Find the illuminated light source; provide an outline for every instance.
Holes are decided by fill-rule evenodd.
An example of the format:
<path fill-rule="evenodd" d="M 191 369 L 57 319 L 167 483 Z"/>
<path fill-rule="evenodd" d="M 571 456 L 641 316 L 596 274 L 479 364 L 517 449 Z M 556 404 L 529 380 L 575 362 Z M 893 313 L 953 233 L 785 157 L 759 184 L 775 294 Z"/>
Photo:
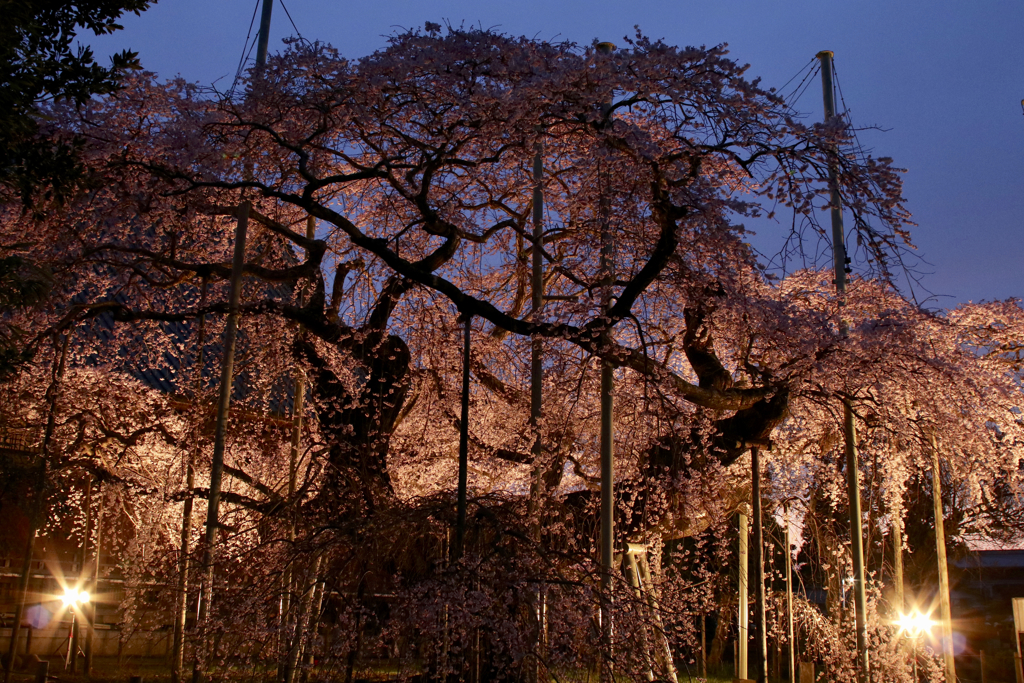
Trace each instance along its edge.
<path fill-rule="evenodd" d="M 85 604 L 89 602 L 91 598 L 90 594 L 86 591 L 79 591 L 74 588 L 66 588 L 61 599 L 62 603 L 65 608 L 79 604 Z"/>
<path fill-rule="evenodd" d="M 924 614 L 917 610 L 907 614 L 901 614 L 896 622 L 901 632 L 912 638 L 916 638 L 924 634 L 928 634 L 935 623 L 929 616 Z"/>

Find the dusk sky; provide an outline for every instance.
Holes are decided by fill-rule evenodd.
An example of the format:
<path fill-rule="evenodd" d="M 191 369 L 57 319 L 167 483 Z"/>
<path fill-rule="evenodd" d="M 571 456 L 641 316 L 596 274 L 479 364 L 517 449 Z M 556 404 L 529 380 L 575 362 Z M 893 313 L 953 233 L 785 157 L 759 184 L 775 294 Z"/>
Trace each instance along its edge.
<path fill-rule="evenodd" d="M 917 225 L 912 235 L 923 259 L 924 283 L 937 297 L 926 302 L 929 307 L 948 307 L 963 301 L 1024 297 L 1024 110 L 1024 3 L 1019 0 L 931 1 L 793 1 L 739 0 L 603 2 L 516 0 L 500 3 L 463 0 L 386 0 L 355 2 L 331 0 L 275 0 L 270 50 L 281 50 L 281 38 L 296 34 L 285 8 L 304 38 L 330 43 L 348 57 L 358 58 L 384 46 L 387 35 L 431 21 L 493 28 L 506 33 L 588 44 L 595 38 L 618 43 L 638 25 L 645 34 L 678 45 L 729 44 L 732 57 L 751 66 L 749 77 L 762 77 L 764 86 L 782 86 L 822 49 L 834 50 L 838 78 L 855 125 L 885 128 L 860 134 L 860 140 L 877 155 L 893 157 L 897 166 L 905 168 L 905 197 Z M 141 16 L 124 18 L 125 31 L 90 41 L 102 62 L 112 52 L 127 47 L 138 51 L 145 69 L 227 89 L 239 61 L 257 0 L 163 0 Z M 816 118 L 821 116 L 821 90 L 816 82 L 802 97 L 797 107 Z M 779 243 L 787 228 L 781 224 L 772 230 L 761 228 L 757 246 Z"/>

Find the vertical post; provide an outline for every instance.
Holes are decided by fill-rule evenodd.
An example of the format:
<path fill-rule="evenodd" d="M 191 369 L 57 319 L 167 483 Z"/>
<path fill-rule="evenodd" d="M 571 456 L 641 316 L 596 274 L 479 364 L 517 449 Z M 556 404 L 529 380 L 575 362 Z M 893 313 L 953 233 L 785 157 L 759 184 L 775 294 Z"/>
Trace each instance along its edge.
<path fill-rule="evenodd" d="M 88 544 L 93 525 L 92 514 L 92 500 L 93 478 L 90 474 L 86 482 L 86 495 L 85 500 L 86 520 L 81 549 L 80 577 L 83 583 L 87 582 L 90 573 L 87 567 L 89 558 L 88 553 Z M 83 607 L 83 619 L 85 623 L 83 667 L 83 672 L 86 677 L 90 676 L 91 652 L 92 640 L 91 636 L 92 628 L 92 621 L 89 617 L 90 605 L 92 601 Z M 92 594 L 94 601 L 96 594 Z"/>
<path fill-rule="evenodd" d="M 738 580 L 738 621 L 736 677 L 742 680 L 748 679 L 749 614 L 748 598 L 749 592 L 749 585 L 748 565 L 749 561 L 748 544 L 748 516 L 744 513 L 739 513 L 739 525 Z"/>
<path fill-rule="evenodd" d="M 86 642 L 85 661 L 85 676 L 91 677 L 95 647 L 96 626 L 98 622 L 99 582 L 101 567 L 100 557 L 102 546 L 103 518 L 104 504 L 102 481 L 97 481 L 97 496 L 98 500 L 95 524 L 94 559 L 94 566 L 92 572 L 92 581 L 90 607 L 91 623 Z"/>
<path fill-rule="evenodd" d="M 533 206 L 533 233 L 531 288 L 532 302 L 532 320 L 536 323 L 541 322 L 541 312 L 544 294 L 542 249 L 543 237 L 543 143 L 538 141 L 535 147 L 535 154 L 533 162 L 533 174 L 534 184 L 532 200 Z M 534 458 L 533 489 L 531 493 L 531 503 L 535 508 L 538 503 L 535 499 L 542 494 L 543 480 L 543 471 L 540 460 L 542 450 L 539 424 L 542 416 L 543 380 L 543 344 L 540 335 L 534 335 L 531 341 L 531 402 L 530 425 L 534 438 L 532 453 Z"/>
<path fill-rule="evenodd" d="M 848 398 L 843 398 L 844 429 L 849 507 L 851 530 L 851 555 L 853 560 L 859 680 L 870 681 L 866 618 L 866 595 L 863 541 L 858 458 L 856 446 L 856 432 L 852 407 Z M 841 199 L 835 162 L 829 162 L 830 211 L 831 215 L 835 284 L 840 306 L 845 305 L 847 267 L 849 260 L 846 252 Z M 836 116 L 834 95 L 832 61 L 834 56 L 830 50 L 817 53 L 821 66 L 825 121 L 831 120 Z M 840 334 L 845 337 L 848 332 L 847 322 L 843 317 L 840 322 Z"/>
<path fill-rule="evenodd" d="M 1024 658 L 1022 654 L 1020 642 L 1020 633 L 1015 624 L 1014 636 L 1016 648 L 1016 653 L 1014 654 L 1015 662 L 1015 673 L 1017 683 L 1024 683 Z"/>
<path fill-rule="evenodd" d="M 245 247 L 250 206 L 249 201 L 243 201 L 238 210 L 230 283 L 229 310 L 224 338 L 224 348 L 210 480 L 203 560 L 203 569 L 201 589 L 201 599 L 196 626 L 201 629 L 206 627 L 210 612 L 213 592 L 215 548 L 219 523 L 219 507 L 223 474 L 226 434 L 233 382 L 233 369 L 240 303 Z M 193 673 L 193 682 L 197 683 L 201 678 L 201 656 L 197 651 L 196 664 Z"/>
<path fill-rule="evenodd" d="M 624 564 L 623 569 L 629 583 L 632 586 L 638 609 L 642 614 L 644 610 L 644 602 L 643 589 L 639 566 L 632 544 L 628 544 L 624 556 Z M 645 678 L 652 682 L 656 680 L 651 657 L 651 650 L 647 635 L 647 627 L 642 621 L 636 632 L 639 647 L 642 653 L 645 666 Z"/>
<path fill-rule="evenodd" d="M 645 548 L 643 553 L 638 559 L 634 556 L 634 560 L 646 601 L 652 624 L 654 637 L 656 641 L 655 654 L 662 671 L 662 680 L 666 683 L 678 683 L 678 677 L 674 662 L 673 655 L 661 615 L 661 610 L 657 598 L 657 590 L 650 569 L 650 564 L 647 552 Z"/>
<path fill-rule="evenodd" d="M 902 519 L 894 518 L 892 522 L 893 552 L 894 580 L 894 595 L 895 607 L 897 614 L 902 615 L 906 608 L 904 586 Z"/>
<path fill-rule="evenodd" d="M 706 640 L 706 616 L 703 612 L 699 615 L 700 623 L 700 672 L 702 678 L 707 678 L 707 663 Z"/>
<path fill-rule="evenodd" d="M 16 652 L 16 645 L 27 599 L 36 535 L 43 522 L 49 459 L 56 422 L 56 413 L 61 383 L 65 370 L 68 348 L 72 331 L 65 332 L 57 365 L 53 372 L 47 392 L 48 412 L 35 487 L 35 497 L 29 519 L 28 535 L 22 569 L 16 596 L 15 611 L 4 674 L 4 683 L 10 683 Z"/>
<path fill-rule="evenodd" d="M 223 470 L 223 461 L 227 421 L 232 390 L 234 356 L 244 262 L 244 256 L 250 206 L 249 201 L 244 201 L 239 205 L 231 273 L 229 303 L 229 310 L 224 339 L 224 349 L 210 481 L 203 561 L 203 570 L 197 619 L 197 629 L 205 628 L 211 605 L 214 575 L 214 548 L 219 520 L 219 507 Z M 263 0 L 259 39 L 256 60 L 256 72 L 261 72 L 266 62 L 272 6 L 272 0 Z M 202 678 L 201 660 L 202 655 L 197 651 L 193 673 L 193 683 L 199 683 Z M 246 176 L 252 171 L 247 163 Z"/>
<path fill-rule="evenodd" d="M 324 558 L 320 565 L 311 609 L 309 616 L 307 630 L 308 645 L 305 650 L 304 661 L 301 678 L 302 683 L 307 683 L 310 672 L 314 663 L 314 646 L 320 623 L 325 585 L 324 577 L 325 567 L 329 558 Z"/>
<path fill-rule="evenodd" d="M 601 615 L 602 637 L 601 680 L 605 683 L 613 680 L 612 667 L 613 658 L 612 587 L 614 530 L 613 398 L 613 367 L 610 361 L 602 359 L 601 366 L 600 400 L 601 522 L 600 540 L 601 554 Z M 605 187 L 606 174 L 603 169 L 599 172 L 600 194 L 600 219 L 601 251 L 600 259 L 602 308 L 605 313 L 610 309 L 614 282 L 614 245 L 609 223 L 610 206 Z M 611 43 L 603 42 L 597 46 L 598 53 L 608 58 L 616 47 Z M 611 101 L 602 103 L 602 113 L 606 116 L 611 110 Z M 610 339 L 610 330 L 606 329 L 603 335 L 604 340 Z"/>
<path fill-rule="evenodd" d="M 790 520 L 788 503 L 784 507 L 784 512 L 786 519 L 786 525 L 784 533 L 785 559 L 786 598 L 787 606 L 787 631 L 789 647 L 788 653 L 789 657 L 789 675 L 790 683 L 796 683 L 796 649 L 793 606 L 792 550 L 790 536 Z"/>
<path fill-rule="evenodd" d="M 763 520 L 761 499 L 759 449 L 755 446 L 751 451 L 752 485 L 752 511 L 754 526 L 753 555 L 756 584 L 755 596 L 756 656 L 755 672 L 757 683 L 764 683 L 768 674 L 766 628 L 766 604 L 764 558 Z"/>
<path fill-rule="evenodd" d="M 85 482 L 85 526 L 80 547 L 76 555 L 77 562 L 79 567 L 76 586 L 80 588 L 86 576 L 87 552 L 87 545 L 91 522 L 91 502 L 92 480 L 91 474 Z M 80 619 L 73 620 L 72 640 L 69 651 L 71 655 L 70 670 L 72 674 L 76 674 L 78 667 L 78 653 L 87 638 L 88 628 L 88 605 L 82 605 Z"/>
<path fill-rule="evenodd" d="M 323 554 L 318 552 L 314 558 L 311 567 L 307 570 L 307 574 L 299 579 L 303 581 L 301 600 L 297 606 L 290 642 L 283 679 L 283 683 L 294 683 L 295 675 L 310 627 L 312 606 L 317 586 L 319 582 L 319 575 Z"/>
<path fill-rule="evenodd" d="M 936 437 L 931 435 L 933 495 L 934 519 L 939 585 L 940 612 L 942 623 L 942 649 L 947 681 L 956 681 L 955 664 L 952 635 L 952 625 L 946 545 L 944 530 L 944 517 L 941 488 L 941 472 Z"/>
<path fill-rule="evenodd" d="M 861 503 L 858 458 L 856 442 L 857 437 L 852 408 L 849 399 L 844 399 L 844 432 L 848 491 L 851 528 L 851 550 L 854 574 L 854 591 L 859 665 L 861 681 L 870 681 L 866 618 L 867 611 L 866 600 L 865 569 L 864 564 Z"/>
<path fill-rule="evenodd" d="M 462 316 L 464 328 L 462 393 L 461 400 L 461 414 L 459 456 L 457 509 L 456 537 L 452 549 L 451 562 L 455 563 L 462 558 L 466 531 L 468 473 L 468 432 L 469 410 L 470 372 L 470 361 L 472 318 L 471 314 L 467 313 Z"/>
<path fill-rule="evenodd" d="M 542 416 L 543 384 L 543 343 L 540 335 L 533 335 L 531 342 L 531 396 L 530 427 L 534 441 L 532 448 L 533 466 L 529 505 L 529 519 L 531 540 L 539 545 L 541 541 L 541 515 L 545 493 L 545 487 L 542 439 L 540 425 Z M 537 140 L 533 163 L 533 181 L 532 208 L 533 232 L 531 288 L 532 302 L 532 320 L 536 323 L 541 322 L 544 290 L 542 253 L 543 233 L 543 143 Z M 529 683 L 540 681 L 546 620 L 545 589 L 538 581 L 531 596 L 535 635 L 536 655 L 528 666 L 527 677 Z"/>
<path fill-rule="evenodd" d="M 76 613 L 78 606 L 72 608 L 73 613 L 71 633 L 68 655 L 68 669 L 72 675 L 77 674 L 78 662 L 78 654 L 81 629 L 81 620 Z"/>
<path fill-rule="evenodd" d="M 292 431 L 290 443 L 287 497 L 288 505 L 288 538 L 290 546 L 293 550 L 296 538 L 297 520 L 294 497 L 297 489 L 298 465 L 300 457 L 305 390 L 305 374 L 299 369 L 295 369 L 292 414 Z M 292 614 L 293 563 L 290 557 L 281 578 L 279 642 L 281 648 L 278 665 L 278 679 L 285 680 L 290 673 L 286 661 L 291 646 L 280 637 L 290 632 L 288 617 Z M 307 215 L 306 224 L 306 237 L 310 240 L 315 239 L 315 218 Z M 303 335 L 304 328 L 300 323 L 296 332 L 297 339 Z M 304 299 L 300 290 L 298 297 L 298 304 L 301 308 Z"/>
<path fill-rule="evenodd" d="M 268 50 L 269 40 L 269 32 L 272 12 L 273 0 L 263 0 L 256 59 L 257 69 L 261 71 L 265 65 Z"/>
<path fill-rule="evenodd" d="M 183 503 L 181 531 L 179 541 L 178 576 L 172 640 L 171 669 L 171 683 L 182 683 L 182 678 L 185 628 L 187 621 L 187 598 L 189 587 L 188 576 L 190 569 L 190 545 L 194 504 L 195 474 L 195 463 L 201 435 L 197 434 L 195 447 L 191 450 L 186 464 L 185 499 Z M 195 410 L 202 385 L 206 331 L 206 316 L 203 312 L 199 317 L 197 335 L 196 362 L 194 373 L 192 397 L 193 405 Z M 201 284 L 199 309 L 204 310 L 207 303 L 209 281 L 204 277 Z M 200 411 L 200 427 L 204 420 Z"/>

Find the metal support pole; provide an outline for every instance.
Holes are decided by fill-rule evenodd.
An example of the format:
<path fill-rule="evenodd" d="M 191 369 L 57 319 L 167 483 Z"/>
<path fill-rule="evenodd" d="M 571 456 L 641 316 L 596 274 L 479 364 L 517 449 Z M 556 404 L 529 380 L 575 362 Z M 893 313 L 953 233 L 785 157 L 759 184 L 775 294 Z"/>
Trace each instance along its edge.
<path fill-rule="evenodd" d="M 184 632 L 187 621 L 187 599 L 189 587 L 188 577 L 190 570 L 190 547 L 194 502 L 195 476 L 195 461 L 198 454 L 200 438 L 197 433 L 196 444 L 191 451 L 186 465 L 185 498 L 183 505 L 181 530 L 179 544 L 178 577 L 172 641 L 171 668 L 171 683 L 181 683 L 183 679 Z M 197 335 L 196 362 L 194 373 L 192 399 L 195 406 L 202 387 L 202 377 L 204 362 L 204 352 L 206 337 L 206 314 L 199 316 Z M 200 309 L 204 309 L 207 303 L 209 281 L 203 277 L 200 293 Z M 201 426 L 204 417 L 199 417 Z"/>
<path fill-rule="evenodd" d="M 866 619 L 866 595 L 861 504 L 858 459 L 856 444 L 856 431 L 852 408 L 848 399 L 844 399 L 844 433 L 846 457 L 847 479 L 851 526 L 851 550 L 854 574 L 854 590 L 859 667 L 861 680 L 870 681 Z"/>
<path fill-rule="evenodd" d="M 893 552 L 894 580 L 894 606 L 898 615 L 902 615 L 906 610 L 904 584 L 902 520 L 894 518 L 892 522 Z"/>
<path fill-rule="evenodd" d="M 468 473 L 468 432 L 469 410 L 470 372 L 470 361 L 472 317 L 469 313 L 463 316 L 464 333 L 460 436 L 459 449 L 456 535 L 455 542 L 452 547 L 451 562 L 455 563 L 463 556 L 466 528 Z"/>
<path fill-rule="evenodd" d="M 80 547 L 76 554 L 79 566 L 78 586 L 79 588 L 86 578 L 87 546 L 91 523 L 91 506 L 92 476 L 90 475 L 85 484 L 85 498 L 84 502 L 85 516 L 85 526 Z M 73 622 L 72 640 L 70 650 L 71 656 L 70 669 L 72 674 L 76 674 L 78 667 L 78 652 L 85 646 L 85 642 L 88 638 L 89 627 L 88 612 L 88 604 L 82 606 L 80 618 Z M 83 651 L 83 664 L 84 662 L 84 649 Z"/>
<path fill-rule="evenodd" d="M 307 683 L 312 668 L 315 660 L 314 655 L 314 648 L 316 637 L 318 633 L 322 614 L 322 608 L 325 585 L 324 576 L 329 558 L 325 556 L 319 568 L 318 581 L 315 586 L 315 592 L 307 628 L 309 642 L 305 650 L 302 672 L 300 679 L 302 683 Z"/>
<path fill-rule="evenodd" d="M 97 481 L 97 496 L 98 500 L 95 524 L 94 559 L 94 565 L 92 573 L 92 580 L 90 608 L 91 624 L 86 643 L 85 660 L 85 676 L 91 677 L 95 647 L 95 634 L 98 621 L 98 611 L 99 581 L 101 569 L 101 563 L 100 559 L 102 547 L 103 520 L 104 504 L 102 481 Z"/>
<path fill-rule="evenodd" d="M 601 360 L 600 409 L 601 422 L 600 435 L 601 487 L 601 615 L 602 637 L 601 680 L 605 683 L 613 680 L 613 642 L 614 630 L 612 620 L 613 595 L 612 590 L 614 526 L 613 399 L 614 368 L 608 360 Z M 602 308 L 605 312 L 611 308 L 614 279 L 614 243 L 609 224 L 610 205 L 605 186 L 606 174 L 603 169 L 599 172 L 600 194 L 600 218 L 601 252 L 600 259 Z M 610 56 L 615 48 L 613 44 L 605 42 L 598 45 L 598 52 L 606 57 Z M 601 104 L 605 116 L 611 109 L 611 102 Z M 610 339 L 610 329 L 606 329 L 603 335 L 605 340 Z"/>
<path fill-rule="evenodd" d="M 756 657 L 755 672 L 757 683 L 764 683 L 768 673 L 766 627 L 766 596 L 765 589 L 763 519 L 761 501 L 759 448 L 751 448 L 752 488 L 752 510 L 754 526 L 753 553 L 756 584 L 755 595 Z"/>
<path fill-rule="evenodd" d="M 87 567 L 89 558 L 88 553 L 88 544 L 93 525 L 92 512 L 92 500 L 93 478 L 91 474 L 87 479 L 86 486 L 85 509 L 86 513 L 85 528 L 82 541 L 81 554 L 80 576 L 83 583 L 88 581 L 89 571 Z M 83 607 L 83 616 L 85 623 L 84 643 L 83 672 L 86 677 L 90 677 L 93 621 L 89 616 L 91 601 Z M 96 595 L 93 593 L 93 601 Z"/>
<path fill-rule="evenodd" d="M 851 550 L 853 565 L 858 657 L 858 674 L 861 681 L 870 681 L 866 619 L 866 592 L 863 550 L 863 525 L 861 510 L 858 457 L 856 446 L 856 433 L 852 408 L 849 399 L 843 399 L 843 406 L 847 480 L 851 530 Z M 840 306 L 845 304 L 848 259 L 845 244 L 841 199 L 835 162 L 830 162 L 829 167 L 829 180 L 835 284 Z M 817 54 L 821 67 L 825 120 L 831 120 L 836 116 L 833 80 L 832 51 L 822 51 Z M 843 317 L 840 322 L 840 334 L 845 337 L 848 332 L 847 322 Z"/>
<path fill-rule="evenodd" d="M 941 486 L 941 472 L 936 438 L 933 434 L 930 439 L 932 454 L 932 471 L 934 518 L 939 585 L 940 614 L 942 622 L 942 649 L 947 681 L 956 682 L 956 678 L 950 598 L 945 536 Z"/>
<path fill-rule="evenodd" d="M 657 596 L 657 592 L 650 569 L 648 554 L 645 549 L 643 553 L 633 557 L 636 566 L 652 624 L 654 636 L 656 642 L 655 655 L 661 668 L 662 675 L 661 680 L 667 683 L 678 683 L 678 677 L 671 648 L 661 615 L 661 611 Z"/>
<path fill-rule="evenodd" d="M 748 679 L 749 612 L 748 600 L 749 586 L 748 565 L 749 561 L 748 546 L 748 519 L 746 513 L 739 513 L 738 589 L 738 621 L 736 677 L 742 680 Z"/>
<path fill-rule="evenodd" d="M 843 222 L 843 208 L 838 183 L 837 170 L 834 162 L 829 162 L 830 211 L 832 231 L 833 260 L 835 281 L 834 282 L 841 306 L 845 303 L 848 261 L 845 245 L 845 238 Z M 820 62 L 824 104 L 824 114 L 826 122 L 836 117 L 833 78 L 833 52 L 825 50 L 816 55 Z M 841 323 L 843 336 L 847 332 L 845 318 Z"/>
<path fill-rule="evenodd" d="M 257 67 L 260 71 L 265 66 L 269 42 L 269 32 L 272 12 L 273 0 L 263 0 L 256 60 Z"/>
<path fill-rule="evenodd" d="M 544 293 L 542 252 L 543 232 L 543 145 L 537 141 L 533 163 L 533 233 L 531 288 L 532 302 L 532 320 L 536 323 L 541 322 L 541 311 Z M 533 487 L 531 494 L 531 504 L 536 508 L 543 489 L 543 469 L 541 465 L 542 444 L 539 426 L 542 415 L 543 381 L 543 344 L 540 335 L 534 335 L 531 341 L 531 401 L 530 426 L 534 436 L 532 452 L 534 458 Z M 536 514 L 538 509 L 531 511 Z"/>
<path fill-rule="evenodd" d="M 230 283 L 229 310 L 224 337 L 224 349 L 209 490 L 201 590 L 202 594 L 197 621 L 197 628 L 204 629 L 210 612 L 213 592 L 215 548 L 219 523 L 219 509 L 222 485 L 227 424 L 231 399 L 233 380 L 233 370 L 238 321 L 240 312 L 240 301 L 246 239 L 250 206 L 249 201 L 243 201 L 238 210 Z M 196 664 L 193 673 L 193 682 L 197 683 L 201 678 L 201 656 L 197 651 Z"/>
<path fill-rule="evenodd" d="M 790 536 L 790 520 L 788 504 L 783 508 L 786 519 L 786 525 L 784 533 L 785 559 L 786 598 L 787 606 L 787 630 L 789 649 L 789 677 L 790 683 L 796 683 L 797 678 L 796 667 L 796 648 L 793 607 L 792 550 Z"/>
<path fill-rule="evenodd" d="M 624 568 L 627 580 L 633 590 L 638 609 L 643 613 L 646 602 L 643 596 L 643 588 L 640 576 L 640 570 L 636 558 L 636 554 L 628 545 L 624 557 Z M 647 680 L 652 682 L 656 680 L 654 669 L 652 665 L 651 649 L 647 634 L 647 628 L 642 622 L 636 633 L 638 644 L 642 653 L 645 666 L 644 674 Z"/>
<path fill-rule="evenodd" d="M 707 678 L 707 660 L 706 637 L 706 617 L 707 615 L 702 612 L 699 616 L 700 622 L 700 676 L 703 678 Z"/>
<path fill-rule="evenodd" d="M 288 539 L 290 548 L 294 549 L 297 533 L 297 515 L 294 498 L 297 487 L 298 467 L 301 449 L 301 439 L 305 391 L 305 374 L 297 367 L 294 372 L 292 419 L 292 432 L 290 442 L 287 499 L 289 507 L 288 514 Z M 291 649 L 287 634 L 294 630 L 291 618 L 293 614 L 294 568 L 294 557 L 289 559 L 281 578 L 281 594 L 279 602 L 279 625 L 278 680 L 285 681 L 290 674 L 288 659 Z M 307 215 L 306 224 L 306 237 L 310 240 L 315 239 L 315 218 Z M 304 326 L 300 324 L 296 331 L 296 337 L 300 338 L 304 331 Z M 300 308 L 304 302 L 301 290 L 296 298 Z"/>
<path fill-rule="evenodd" d="M 541 541 L 541 517 L 545 494 L 545 475 L 541 429 L 543 390 L 543 343 L 540 335 L 533 335 L 531 342 L 531 396 L 530 427 L 534 441 L 532 448 L 533 466 L 528 515 L 531 541 L 539 545 Z M 533 234 L 531 287 L 532 303 L 532 320 L 536 323 L 541 322 L 544 290 L 542 253 L 543 233 L 543 144 L 539 140 L 535 146 L 535 154 L 533 162 L 533 177 L 534 183 L 532 199 Z M 539 581 L 533 588 L 531 597 L 536 655 L 528 666 L 527 675 L 528 683 L 536 683 L 542 679 L 542 664 L 546 625 L 546 591 Z"/>
<path fill-rule="evenodd" d="M 310 615 L 317 586 L 319 582 L 319 575 L 323 554 L 318 552 L 313 559 L 312 565 L 302 578 L 303 582 L 301 600 L 297 606 L 296 615 L 293 626 L 283 679 L 283 683 L 294 683 L 295 675 L 310 628 Z"/>

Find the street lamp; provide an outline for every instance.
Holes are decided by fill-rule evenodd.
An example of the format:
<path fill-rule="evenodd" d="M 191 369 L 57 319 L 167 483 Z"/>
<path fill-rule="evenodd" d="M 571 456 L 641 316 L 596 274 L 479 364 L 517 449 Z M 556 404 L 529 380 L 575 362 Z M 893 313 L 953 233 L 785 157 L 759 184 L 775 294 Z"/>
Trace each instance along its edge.
<path fill-rule="evenodd" d="M 77 649 L 77 644 L 75 636 L 76 622 L 78 607 L 89 603 L 91 598 L 90 594 L 86 591 L 80 591 L 76 588 L 70 587 L 66 587 L 61 598 L 62 605 L 66 609 L 70 608 L 72 619 L 71 630 L 69 634 L 68 649 L 65 664 L 65 671 L 69 668 L 72 660 L 73 650 Z"/>
<path fill-rule="evenodd" d="M 927 615 L 916 609 L 913 612 L 905 614 L 901 613 L 896 622 L 901 635 L 911 640 L 913 644 L 913 675 L 915 683 L 918 679 L 917 652 L 917 643 L 921 636 L 930 635 L 931 629 L 936 623 Z"/>
<path fill-rule="evenodd" d="M 73 608 L 81 604 L 88 604 L 90 601 L 90 594 L 86 591 L 79 591 L 74 588 L 66 588 L 61 599 L 62 603 L 65 608 L 71 607 L 74 612 Z"/>

